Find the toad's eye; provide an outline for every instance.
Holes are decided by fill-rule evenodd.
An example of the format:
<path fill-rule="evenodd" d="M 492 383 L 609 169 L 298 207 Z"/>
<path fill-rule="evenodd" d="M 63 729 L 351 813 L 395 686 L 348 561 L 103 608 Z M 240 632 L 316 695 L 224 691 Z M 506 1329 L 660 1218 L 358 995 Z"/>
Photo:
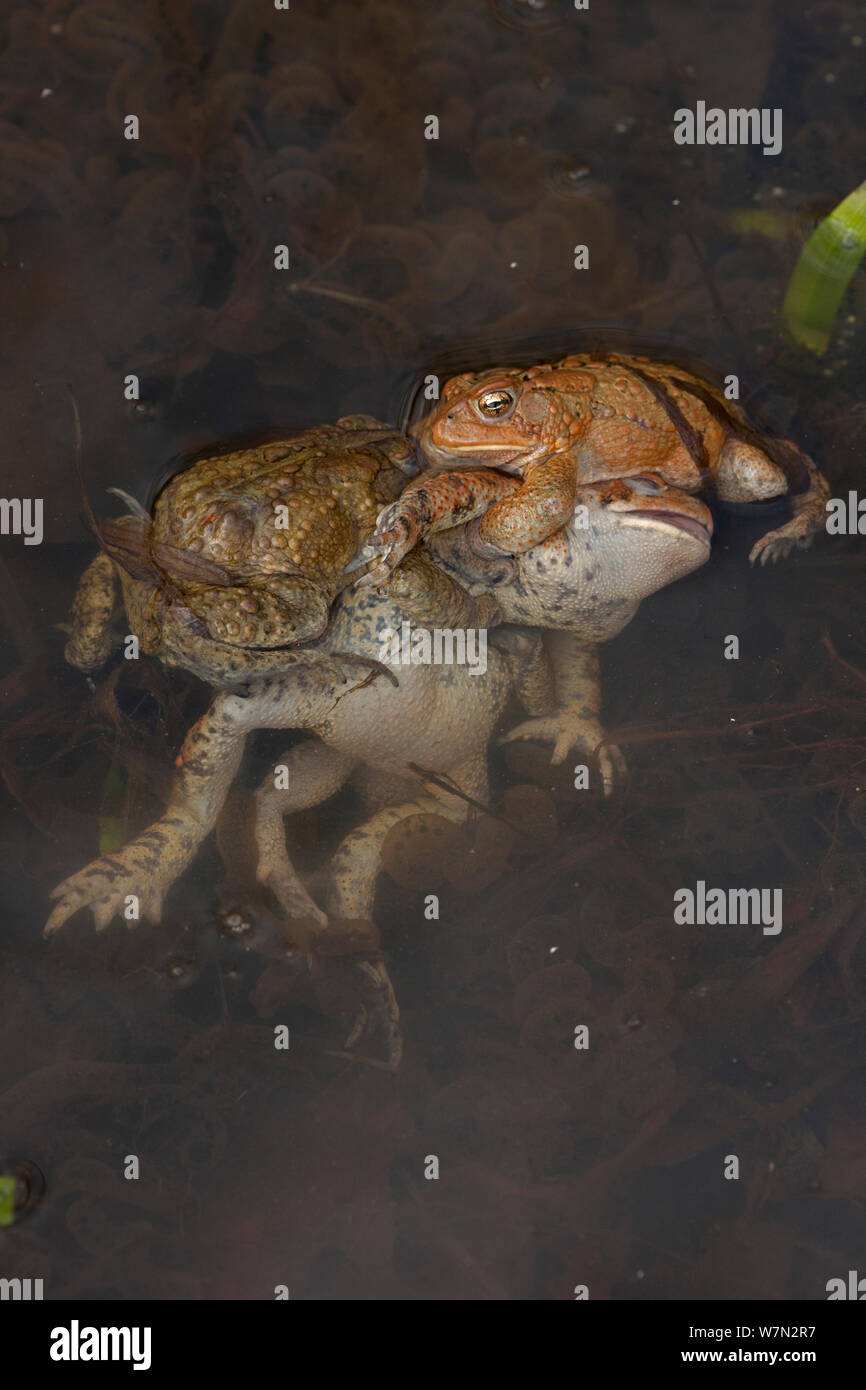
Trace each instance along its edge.
<path fill-rule="evenodd" d="M 508 414 L 512 409 L 515 398 L 512 392 L 505 389 L 494 389 L 485 393 L 478 398 L 476 405 L 478 412 L 485 418 L 500 418 Z"/>
<path fill-rule="evenodd" d="M 664 491 L 664 485 L 661 479 L 653 475 L 634 475 L 628 479 L 628 482 L 634 492 L 647 495 L 652 494 L 658 494 Z"/>

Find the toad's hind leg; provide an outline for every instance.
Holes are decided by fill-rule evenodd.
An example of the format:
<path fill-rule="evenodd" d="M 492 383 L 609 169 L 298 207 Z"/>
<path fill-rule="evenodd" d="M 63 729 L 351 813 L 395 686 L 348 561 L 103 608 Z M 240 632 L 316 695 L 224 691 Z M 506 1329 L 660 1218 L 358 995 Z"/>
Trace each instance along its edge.
<path fill-rule="evenodd" d="M 714 473 L 714 484 L 717 495 L 724 500 L 734 502 L 754 502 L 784 495 L 789 487 L 785 472 L 773 462 L 765 452 L 756 445 L 737 438 L 729 438 L 722 447 Z"/>
<path fill-rule="evenodd" d="M 348 835 L 336 852 L 330 866 L 328 904 L 332 916 L 353 919 L 369 919 L 372 914 L 376 883 L 381 865 L 382 848 L 390 829 L 412 815 L 435 813 L 459 824 L 465 820 L 469 806 L 465 796 L 485 803 L 488 795 L 486 760 L 480 757 L 459 768 L 448 778 L 464 796 L 460 796 L 432 783 L 423 783 L 414 797 L 379 811 L 366 822 Z"/>
<path fill-rule="evenodd" d="M 343 841 L 331 862 L 328 904 L 335 917 L 368 920 L 372 914 L 376 882 L 381 865 L 382 847 L 391 829 L 409 816 L 433 812 L 459 824 L 465 820 L 468 809 L 466 800 L 432 784 L 424 784 L 415 797 L 379 811 Z M 372 986 L 371 1010 L 384 1035 L 389 1065 L 396 1068 L 403 1054 L 399 1009 L 384 961 L 369 961 L 361 965 Z M 481 758 L 458 770 L 453 779 L 460 790 L 478 800 L 486 800 L 488 793 L 486 762 Z"/>
<path fill-rule="evenodd" d="M 220 693 L 186 737 L 177 762 L 179 770 L 165 815 L 118 852 L 101 857 L 59 885 L 51 895 L 57 901 L 44 930 L 48 936 L 82 907 L 92 908 L 97 928 L 102 930 L 115 915 L 133 907 L 130 897 L 140 904 L 140 917 L 159 922 L 164 895 L 190 861 L 214 826 L 240 763 L 247 734 L 258 728 L 318 728 L 333 709 L 340 688 L 324 663 L 321 670 L 311 667 L 280 679 L 251 683 L 244 693 Z M 369 676 L 357 685 L 360 689 L 369 682 Z"/>
<path fill-rule="evenodd" d="M 796 455 L 796 459 L 806 476 L 806 487 L 801 491 L 790 494 L 792 518 L 781 527 L 768 533 L 755 543 L 750 553 L 750 563 L 759 561 L 762 565 L 786 556 L 796 547 L 802 549 L 808 548 L 817 533 L 826 529 L 827 503 L 830 496 L 830 485 L 810 457 L 788 441 L 780 441 L 785 450 Z"/>
<path fill-rule="evenodd" d="M 80 579 L 72 606 L 70 635 L 65 650 L 66 661 L 83 671 L 94 671 L 106 663 L 111 650 L 111 620 L 118 596 L 118 580 L 116 568 L 109 556 L 101 553 L 89 565 Z"/>
<path fill-rule="evenodd" d="M 273 773 L 266 778 L 256 794 L 256 814 L 255 837 L 258 861 L 257 878 L 273 892 L 288 918 L 312 918 L 321 929 L 327 925 L 328 918 L 315 903 L 299 879 L 287 851 L 284 824 L 285 816 L 321 803 L 340 789 L 354 768 L 355 760 L 336 749 L 328 747 L 317 739 L 312 739 L 289 750 L 278 759 Z M 278 778 L 288 784 L 284 787 L 275 785 Z"/>
<path fill-rule="evenodd" d="M 164 895 L 191 860 L 216 821 L 231 783 L 239 767 L 247 734 L 258 725 L 259 700 L 219 694 L 208 710 L 187 735 L 177 761 L 179 769 L 165 814 L 122 849 L 97 859 L 56 887 L 50 896 L 57 901 L 43 931 L 49 936 L 80 908 L 89 907 L 93 912 L 97 930 L 102 930 L 114 916 L 126 910 L 133 912 L 132 923 L 144 917 L 159 922 Z"/>
<path fill-rule="evenodd" d="M 258 878 L 274 892 L 288 916 L 313 918 L 321 930 L 327 927 L 328 918 L 315 905 L 298 878 L 287 851 L 283 823 L 284 815 L 320 803 L 342 786 L 355 766 L 354 760 L 314 739 L 289 751 L 278 762 L 288 770 L 288 788 L 277 789 L 270 778 L 257 792 L 256 839 L 259 856 Z M 409 816 L 433 812 L 460 823 L 466 818 L 467 801 L 431 784 L 420 787 L 417 795 L 381 810 L 344 839 L 331 864 L 328 905 L 333 918 L 370 921 L 372 914 L 376 882 L 381 865 L 382 846 L 390 830 Z M 352 1047 L 368 1027 L 376 1027 L 384 1037 L 388 1067 L 398 1066 L 402 1055 L 399 1007 L 385 963 L 374 951 L 369 959 L 358 961 L 357 968 L 364 976 L 363 1003 L 346 1047 Z M 479 800 L 487 797 L 486 766 L 483 757 L 459 771 L 455 779 L 458 788 Z M 378 774 L 372 769 L 366 770 L 375 782 Z"/>
<path fill-rule="evenodd" d="M 260 788 L 256 797 L 256 841 L 259 858 L 257 876 L 274 893 L 288 917 L 312 919 L 316 936 L 323 939 L 329 920 L 310 897 L 299 878 L 288 853 L 283 820 L 284 816 L 320 803 L 339 790 L 355 767 L 355 760 L 315 738 L 285 753 L 278 761 L 288 772 L 286 788 L 277 788 L 270 777 Z M 357 960 L 356 967 L 362 976 L 357 1017 L 344 1047 L 352 1048 L 370 1024 L 378 1024 L 386 1040 L 386 1066 L 396 1067 L 402 1058 L 402 1040 L 399 1027 L 399 1006 L 385 965 L 376 949 L 369 959 Z M 315 950 L 311 941 L 309 961 L 312 967 Z"/>

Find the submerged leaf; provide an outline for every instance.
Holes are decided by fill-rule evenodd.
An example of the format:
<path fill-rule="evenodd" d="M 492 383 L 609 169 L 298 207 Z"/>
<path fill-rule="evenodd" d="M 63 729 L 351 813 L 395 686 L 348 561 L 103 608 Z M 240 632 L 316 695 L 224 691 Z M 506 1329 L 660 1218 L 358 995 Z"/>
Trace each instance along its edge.
<path fill-rule="evenodd" d="M 846 290 L 866 251 L 866 181 L 839 204 L 817 227 L 802 250 L 787 290 L 782 311 L 786 327 L 796 341 L 816 354 L 823 354 L 828 347 L 833 327 Z"/>
<path fill-rule="evenodd" d="M 113 762 L 106 777 L 103 788 L 102 805 L 100 814 L 98 847 L 100 856 L 117 852 L 123 847 L 126 839 L 126 829 L 124 812 L 127 789 L 127 777 L 123 766 L 117 762 Z"/>
<path fill-rule="evenodd" d="M 15 1221 L 14 1208 L 16 1181 L 14 1177 L 6 1177 L 0 1176 L 0 1227 L 11 1226 Z"/>

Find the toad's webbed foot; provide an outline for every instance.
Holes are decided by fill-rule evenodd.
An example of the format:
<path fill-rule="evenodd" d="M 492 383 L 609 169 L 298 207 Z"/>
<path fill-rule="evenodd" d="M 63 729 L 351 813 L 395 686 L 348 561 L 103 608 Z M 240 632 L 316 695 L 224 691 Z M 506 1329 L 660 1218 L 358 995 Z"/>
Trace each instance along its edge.
<path fill-rule="evenodd" d="M 825 514 L 822 509 L 820 524 L 816 524 L 814 516 L 805 511 L 778 528 L 767 533 L 756 542 L 749 553 L 750 564 L 759 563 L 763 566 L 770 562 L 775 563 L 779 560 L 787 558 L 796 550 L 805 550 L 810 547 L 818 530 L 824 529 L 825 521 Z"/>
<path fill-rule="evenodd" d="M 155 923 L 160 922 L 164 897 L 179 872 L 178 859 L 185 863 L 186 857 L 180 845 L 173 847 L 164 838 L 166 832 L 164 824 L 158 832 L 147 832 L 118 853 L 101 857 L 64 880 L 49 894 L 56 903 L 44 928 L 44 935 L 51 935 L 82 908 L 91 908 L 96 930 L 102 932 L 116 915 L 123 915 L 130 927 L 145 919 Z"/>
<path fill-rule="evenodd" d="M 366 978 L 365 992 L 368 1003 L 362 1003 L 362 1010 L 345 1044 L 346 1050 L 350 1052 L 367 1030 L 370 1025 L 382 1035 L 385 1049 L 385 1065 L 390 1069 L 398 1068 L 402 1059 L 403 1041 L 400 1025 L 400 1014 L 393 986 L 383 961 L 360 961 L 357 968 Z"/>
<path fill-rule="evenodd" d="M 810 457 L 788 441 L 777 441 L 777 447 L 784 447 L 794 457 L 801 471 L 805 472 L 807 479 L 806 489 L 790 496 L 793 515 L 789 521 L 760 538 L 750 551 L 750 562 L 763 565 L 788 557 L 795 549 L 806 550 L 817 534 L 826 529 L 826 505 L 830 495 L 829 483 Z"/>
<path fill-rule="evenodd" d="M 535 740 L 554 743 L 551 765 L 562 764 L 572 751 L 580 750 L 596 759 L 601 773 L 604 795 L 609 797 L 617 784 L 625 779 L 627 768 L 625 759 L 618 745 L 607 741 L 600 724 L 566 712 L 562 712 L 525 721 L 505 735 L 499 742 L 507 743 L 519 740 Z"/>
<path fill-rule="evenodd" d="M 765 535 L 756 542 L 750 552 L 749 559 L 751 564 L 759 563 L 762 567 L 771 561 L 774 565 L 779 560 L 788 558 L 795 549 L 805 550 L 811 545 L 813 537 L 809 535 L 801 539 L 786 533 L 786 527 L 782 527 Z"/>
<path fill-rule="evenodd" d="M 403 559 L 414 547 L 424 533 L 424 522 L 421 513 L 412 505 L 402 505 L 402 497 L 384 509 L 379 516 L 375 533 L 363 548 L 358 557 L 346 566 L 346 572 L 351 572 L 365 564 L 371 564 L 371 568 L 356 581 L 356 587 L 377 587 L 387 583 L 391 575 Z"/>

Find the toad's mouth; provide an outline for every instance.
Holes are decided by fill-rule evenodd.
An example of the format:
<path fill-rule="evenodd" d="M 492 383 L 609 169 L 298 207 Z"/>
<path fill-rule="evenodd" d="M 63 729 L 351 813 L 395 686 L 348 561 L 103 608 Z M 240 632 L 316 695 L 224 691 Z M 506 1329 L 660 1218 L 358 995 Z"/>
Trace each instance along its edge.
<path fill-rule="evenodd" d="M 674 511 L 651 510 L 643 511 L 636 509 L 628 513 L 628 518 L 639 518 L 641 523 L 648 521 L 668 526 L 685 532 L 693 536 L 709 547 L 711 543 L 712 531 L 712 525 L 703 523 L 693 516 Z"/>
<path fill-rule="evenodd" d="M 526 447 L 498 445 L 492 442 L 472 445 L 461 444 L 443 445 L 431 442 L 423 450 L 425 458 L 435 467 L 453 465 L 454 460 L 458 459 L 470 467 L 476 465 L 482 467 L 486 466 L 513 476 L 522 476 L 522 468 L 526 461 L 528 451 Z"/>

